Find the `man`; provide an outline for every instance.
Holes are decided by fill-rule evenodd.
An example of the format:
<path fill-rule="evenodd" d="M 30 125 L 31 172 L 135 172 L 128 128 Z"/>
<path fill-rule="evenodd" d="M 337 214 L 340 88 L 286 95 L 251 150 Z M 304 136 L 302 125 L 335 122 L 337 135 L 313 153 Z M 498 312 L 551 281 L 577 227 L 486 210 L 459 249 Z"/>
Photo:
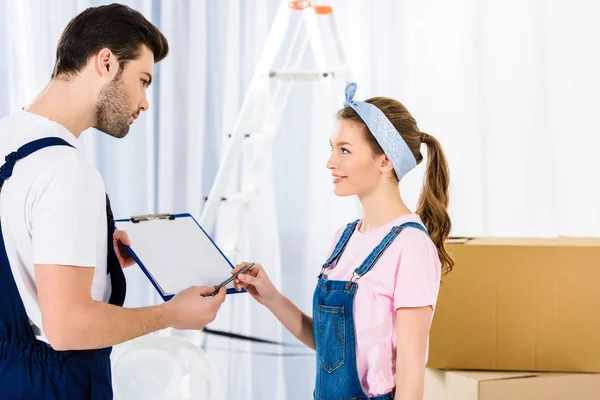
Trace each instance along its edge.
<path fill-rule="evenodd" d="M 94 127 L 116 138 L 123 138 L 140 113 L 149 109 L 145 91 L 151 83 L 154 64 L 162 60 L 168 53 L 168 44 L 164 36 L 138 12 L 118 4 L 86 9 L 71 21 L 60 38 L 51 82 L 29 107 L 0 120 L 0 155 L 7 155 L 0 169 L 0 379 L 0 399 L 112 399 L 109 355 L 111 346 L 168 327 L 180 329 L 200 329 L 214 318 L 225 297 L 225 289 L 209 299 L 201 296 L 213 292 L 209 287 L 192 287 L 179 293 L 169 302 L 152 307 L 129 309 L 122 307 L 125 295 L 123 268 L 134 263 L 122 246 L 130 244 L 125 232 L 114 231 L 114 222 L 101 176 L 83 157 L 78 139 L 83 130 Z"/>

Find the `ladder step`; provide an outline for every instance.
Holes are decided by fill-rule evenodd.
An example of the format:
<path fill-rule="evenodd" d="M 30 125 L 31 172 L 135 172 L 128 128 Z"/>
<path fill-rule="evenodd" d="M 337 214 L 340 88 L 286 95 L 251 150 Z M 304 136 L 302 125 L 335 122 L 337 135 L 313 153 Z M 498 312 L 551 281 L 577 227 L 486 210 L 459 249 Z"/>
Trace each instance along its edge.
<path fill-rule="evenodd" d="M 258 194 L 255 192 L 235 192 L 237 193 L 232 193 L 232 194 L 225 197 L 224 196 L 224 200 L 228 202 L 229 204 L 238 203 L 246 203 L 255 197 Z"/>
<path fill-rule="evenodd" d="M 256 196 L 256 192 L 236 192 L 238 193 L 233 193 L 232 195 L 225 197 L 221 197 L 221 201 L 224 202 L 226 201 L 231 204 L 232 203 L 245 203 L 249 201 L 251 199 Z M 204 200 L 206 201 L 208 200 L 208 196 L 204 196 Z"/>
<path fill-rule="evenodd" d="M 277 135 L 277 131 L 274 131 L 270 132 L 250 133 L 244 133 L 244 137 L 245 139 L 256 140 L 269 140 L 273 138 Z M 228 136 L 230 139 L 232 136 L 231 132 Z"/>
<path fill-rule="evenodd" d="M 306 80 L 313 79 L 332 78 L 336 76 L 334 71 L 313 71 L 291 70 L 280 70 L 276 71 L 269 71 L 269 78 L 280 79 L 302 79 Z"/>

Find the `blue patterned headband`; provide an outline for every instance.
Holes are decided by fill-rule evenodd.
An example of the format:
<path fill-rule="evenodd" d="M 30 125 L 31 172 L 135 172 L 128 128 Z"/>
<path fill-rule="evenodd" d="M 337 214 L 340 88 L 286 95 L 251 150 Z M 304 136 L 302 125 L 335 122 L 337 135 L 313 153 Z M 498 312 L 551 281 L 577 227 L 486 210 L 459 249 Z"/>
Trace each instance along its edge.
<path fill-rule="evenodd" d="M 365 123 L 392 164 L 399 180 L 416 166 L 416 161 L 410 149 L 402 137 L 382 111 L 375 106 L 369 103 L 353 100 L 357 88 L 357 84 L 353 82 L 346 84 L 345 93 L 346 100 L 343 107 L 350 107 L 355 110 L 360 117 Z"/>

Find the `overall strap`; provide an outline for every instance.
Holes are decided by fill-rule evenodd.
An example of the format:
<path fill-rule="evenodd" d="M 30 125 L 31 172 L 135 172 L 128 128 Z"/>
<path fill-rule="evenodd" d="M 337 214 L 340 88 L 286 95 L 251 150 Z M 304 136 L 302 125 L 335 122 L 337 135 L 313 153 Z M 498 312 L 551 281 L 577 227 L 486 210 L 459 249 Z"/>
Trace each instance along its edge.
<path fill-rule="evenodd" d="M 325 269 L 333 265 L 339 258 L 343 252 L 358 223 L 360 220 L 353 221 L 355 222 L 348 223 L 345 229 L 341 235 L 331 255 L 322 267 L 322 270 L 319 278 L 322 276 Z"/>
<path fill-rule="evenodd" d="M 110 199 L 106 193 L 107 230 L 108 235 L 107 242 L 107 275 L 110 275 L 111 285 L 112 288 L 109 300 L 109 304 L 119 306 L 123 306 L 126 295 L 126 279 L 124 273 L 116 255 L 113 243 L 114 235 L 116 228 L 115 222 L 111 206 Z"/>
<path fill-rule="evenodd" d="M 402 231 L 406 228 L 414 228 L 422 231 L 429 236 L 429 235 L 425 227 L 419 223 L 410 221 L 402 224 L 401 225 L 392 227 L 390 231 L 374 249 L 358 268 L 354 270 L 353 277 L 349 283 L 355 282 L 371 270 L 383 253 Z"/>
<path fill-rule="evenodd" d="M 74 147 L 63 139 L 56 137 L 47 137 L 30 142 L 22 146 L 17 150 L 5 156 L 5 163 L 0 168 L 0 188 L 4 182 L 11 177 L 16 162 L 24 158 L 41 149 L 52 146 L 65 146 Z"/>

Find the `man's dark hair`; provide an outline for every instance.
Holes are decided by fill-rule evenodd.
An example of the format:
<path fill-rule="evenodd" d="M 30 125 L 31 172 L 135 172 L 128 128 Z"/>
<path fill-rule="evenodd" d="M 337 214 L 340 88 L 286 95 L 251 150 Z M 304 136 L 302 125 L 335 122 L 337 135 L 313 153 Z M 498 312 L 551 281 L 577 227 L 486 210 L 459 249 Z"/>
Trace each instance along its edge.
<path fill-rule="evenodd" d="M 81 72 L 88 61 L 94 54 L 104 48 L 110 49 L 119 61 L 121 71 L 128 61 L 138 59 L 141 54 L 141 45 L 145 45 L 153 52 L 155 64 L 168 56 L 168 41 L 161 32 L 139 12 L 121 4 L 112 4 L 97 7 L 88 8 L 71 20 L 61 35 L 57 48 L 55 65 L 52 74 L 52 79 L 60 75 L 69 78 Z"/>

